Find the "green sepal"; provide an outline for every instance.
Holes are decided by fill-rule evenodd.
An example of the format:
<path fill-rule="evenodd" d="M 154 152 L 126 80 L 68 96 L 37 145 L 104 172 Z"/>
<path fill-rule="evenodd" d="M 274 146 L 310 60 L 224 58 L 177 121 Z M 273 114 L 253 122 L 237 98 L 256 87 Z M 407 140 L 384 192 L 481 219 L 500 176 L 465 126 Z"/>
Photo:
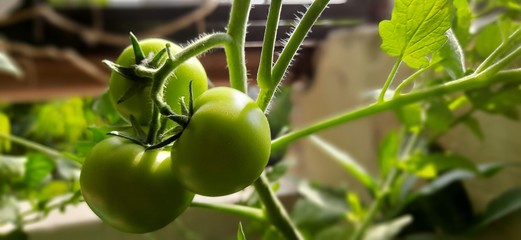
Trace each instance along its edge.
<path fill-rule="evenodd" d="M 164 48 L 158 52 L 153 58 L 150 62 L 149 65 L 149 66 L 154 67 L 159 67 L 160 61 L 162 60 L 166 53 L 167 48 Z"/>
<path fill-rule="evenodd" d="M 190 115 L 190 111 L 188 107 L 185 102 L 184 97 L 183 95 L 179 100 L 180 108 L 181 106 L 181 111 L 182 115 Z"/>
<path fill-rule="evenodd" d="M 127 100 L 136 94 L 143 91 L 141 90 L 149 84 L 150 83 L 137 83 L 139 84 L 134 84 L 128 89 L 125 92 L 117 101 L 117 104 L 119 104 Z"/>
<path fill-rule="evenodd" d="M 106 134 L 110 135 L 120 137 L 128 140 L 136 144 L 140 145 L 144 145 L 143 142 L 136 138 L 123 132 L 117 131 L 112 131 Z"/>
<path fill-rule="evenodd" d="M 132 43 L 136 64 L 140 64 L 145 60 L 145 56 L 143 51 L 140 45 L 138 40 L 135 35 L 131 32 L 130 33 L 130 39 Z"/>
<path fill-rule="evenodd" d="M 153 145 L 147 147 L 147 150 L 156 149 L 165 147 L 173 142 L 178 139 L 182 134 L 182 130 L 181 132 L 174 135 L 157 144 Z"/>
<path fill-rule="evenodd" d="M 147 135 L 143 129 L 141 127 L 139 123 L 133 115 L 130 115 L 130 121 L 133 129 L 138 139 L 142 142 L 144 142 L 145 139 L 146 141 Z"/>
<path fill-rule="evenodd" d="M 103 60 L 102 63 L 103 63 L 109 68 L 113 71 L 117 73 L 126 79 L 130 80 L 134 82 L 151 82 L 151 79 L 147 78 L 139 77 L 135 72 L 135 67 L 133 66 L 127 67 L 129 66 L 124 66 L 117 64 L 114 63 L 108 60 Z"/>

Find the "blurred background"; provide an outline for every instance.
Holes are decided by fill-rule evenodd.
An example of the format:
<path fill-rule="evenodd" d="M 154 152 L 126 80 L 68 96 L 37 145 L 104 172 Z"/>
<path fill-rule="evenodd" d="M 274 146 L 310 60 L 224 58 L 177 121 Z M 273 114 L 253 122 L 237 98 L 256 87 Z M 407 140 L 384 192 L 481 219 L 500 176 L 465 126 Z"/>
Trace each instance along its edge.
<path fill-rule="evenodd" d="M 0 239 L 234 239 L 238 222 L 247 220 L 208 210 L 190 208 L 178 221 L 156 233 L 137 235 L 121 233 L 102 223 L 81 200 L 78 177 L 82 159 L 95 142 L 104 137 L 107 129 L 98 126 L 121 124 L 121 120 L 105 93 L 111 71 L 100 62 L 105 59 L 115 60 L 123 48 L 130 44 L 128 35 L 131 31 L 140 39 L 159 37 L 184 45 L 203 33 L 224 31 L 229 18 L 230 0 L 0 0 L 0 62 L 4 67 L 0 73 L 0 134 L 18 136 L 7 141 L 0 140 Z M 289 128 L 298 128 L 340 112 L 373 102 L 374 90 L 381 87 L 396 60 L 380 50 L 381 39 L 378 34 L 377 23 L 390 17 L 393 0 L 332 0 L 307 38 L 284 81 L 269 117 L 274 137 Z M 370 198 L 360 185 L 312 141 L 303 139 L 281 153 L 274 153 L 269 165 L 285 162 L 287 174 L 344 190 L 325 188 L 286 181 L 279 192 L 282 200 L 292 211 L 292 216 L 299 226 L 318 239 L 344 239 L 326 237 L 334 231 L 338 237 L 350 228 L 337 228 L 340 222 L 346 222 L 346 187 L 360 196 L 360 202 Z M 440 193 L 427 196 L 403 211 L 416 217 L 419 223 L 410 227 L 405 233 L 422 233 L 406 239 L 441 239 L 423 233 L 457 235 L 465 232 L 494 199 L 506 191 L 521 186 L 518 169 L 509 169 L 491 179 L 464 182 L 464 177 L 446 186 Z M 521 140 L 521 127 L 519 123 L 502 117 L 479 114 L 475 117 L 485 125 L 482 134 L 490 137 L 479 139 L 467 128 L 457 128 L 440 138 L 437 147 L 463 154 L 477 164 L 498 160 L 519 161 Z M 375 174 L 378 170 L 379 148 L 390 132 L 400 125 L 400 119 L 390 112 L 322 132 L 319 137 L 346 152 L 353 159 Z M 268 9 L 269 0 L 253 0 L 254 6 L 250 14 L 246 46 L 246 55 L 251 95 L 255 98 L 256 90 L 255 81 Z M 521 225 L 520 206 L 514 204 L 501 221 L 493 221 L 492 229 L 470 239 L 520 239 L 518 230 Z M 277 37 L 277 51 L 281 49 L 296 20 L 312 0 L 286 0 L 283 6 Z M 213 85 L 228 85 L 228 73 L 223 49 L 218 49 L 199 57 Z M 221 198 L 199 198 L 203 201 L 254 205 L 258 202 L 249 190 Z M 305 196 L 314 190 L 327 196 L 327 203 L 342 201 L 339 210 L 300 201 L 299 196 Z M 472 49 L 478 59 L 484 58 L 497 41 L 488 39 L 487 43 Z M 252 234 L 261 232 L 262 224 L 250 223 L 248 230 Z M 45 147 L 40 151 L 33 151 L 37 146 L 27 147 L 26 139 Z M 414 71 L 403 68 L 397 76 L 403 79 Z M 491 29 L 481 36 L 498 36 Z"/>

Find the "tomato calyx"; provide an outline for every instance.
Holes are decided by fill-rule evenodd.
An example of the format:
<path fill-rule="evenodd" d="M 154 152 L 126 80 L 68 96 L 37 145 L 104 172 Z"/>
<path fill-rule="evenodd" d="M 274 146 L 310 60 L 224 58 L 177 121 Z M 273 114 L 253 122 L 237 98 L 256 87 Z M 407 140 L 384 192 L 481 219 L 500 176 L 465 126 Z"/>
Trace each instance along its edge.
<path fill-rule="evenodd" d="M 191 80 L 189 83 L 189 95 L 188 106 L 186 103 L 183 96 L 179 99 L 181 107 L 181 114 L 178 114 L 172 111 L 173 112 L 168 113 L 165 117 L 179 124 L 179 126 L 173 129 L 173 133 L 169 134 L 170 136 L 165 139 L 157 144 L 147 146 L 147 150 L 151 149 L 155 149 L 164 147 L 170 144 L 179 138 L 182 134 L 184 130 L 189 124 L 190 120 L 194 113 L 194 106 L 193 83 Z"/>

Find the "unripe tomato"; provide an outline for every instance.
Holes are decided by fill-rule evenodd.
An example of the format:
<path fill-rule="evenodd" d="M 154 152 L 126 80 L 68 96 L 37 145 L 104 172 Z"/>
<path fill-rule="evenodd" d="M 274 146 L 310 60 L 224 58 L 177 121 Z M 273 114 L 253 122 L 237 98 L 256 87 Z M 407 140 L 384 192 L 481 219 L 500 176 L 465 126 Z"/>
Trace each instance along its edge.
<path fill-rule="evenodd" d="M 179 66 L 167 82 L 165 88 L 164 99 L 169 106 L 177 113 L 181 113 L 181 108 L 179 102 L 180 97 L 183 96 L 187 99 L 189 98 L 189 82 L 193 80 L 193 88 L 194 98 L 198 96 L 207 90 L 207 76 L 203 66 L 196 58 L 192 58 Z M 116 105 L 116 109 L 124 119 L 129 120 L 132 114 L 141 125 L 148 125 L 151 119 L 153 106 L 150 94 L 151 86 L 149 85 L 128 99 Z M 125 78 L 116 72 L 112 72 L 109 83 L 109 88 L 110 96 L 115 104 L 125 93 L 129 89 L 136 83 Z M 152 56 L 163 49 L 168 42 L 171 46 L 170 51 L 175 54 L 183 49 L 175 44 L 166 40 L 153 38 L 140 41 L 140 45 L 146 57 L 147 56 Z M 134 53 L 132 46 L 128 46 L 120 55 L 115 63 L 124 66 L 131 66 L 136 64 Z M 166 55 L 163 59 L 162 64 L 166 59 Z"/>
<path fill-rule="evenodd" d="M 172 159 L 172 168 L 174 173 L 185 188 L 197 194 L 209 196 L 218 196 L 230 194 L 243 189 L 253 183 L 261 174 L 269 158 L 271 143 L 270 132 L 268 122 L 263 112 L 251 98 L 241 92 L 231 88 L 217 87 L 205 92 L 194 101 L 194 113 L 188 125 L 184 130 L 180 138 L 174 142 L 171 153 Z"/>
<path fill-rule="evenodd" d="M 157 150 L 145 151 L 144 147 L 119 137 L 110 137 L 97 144 L 88 155 L 84 162 L 80 177 L 81 190 L 85 200 L 89 206 L 102 220 L 115 228 L 125 232 L 138 233 L 144 233 L 157 230 L 169 224 L 189 206 L 195 194 L 185 190 L 171 172 L 171 166 L 170 153 Z"/>

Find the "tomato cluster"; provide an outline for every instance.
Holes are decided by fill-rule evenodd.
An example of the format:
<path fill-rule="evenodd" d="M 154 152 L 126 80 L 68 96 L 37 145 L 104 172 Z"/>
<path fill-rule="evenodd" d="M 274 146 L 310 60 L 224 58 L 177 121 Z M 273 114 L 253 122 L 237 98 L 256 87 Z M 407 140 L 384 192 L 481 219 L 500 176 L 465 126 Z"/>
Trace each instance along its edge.
<path fill-rule="evenodd" d="M 141 129 L 162 129 L 155 132 L 155 145 L 147 140 L 133 138 L 128 135 L 112 136 L 97 144 L 85 159 L 80 179 L 83 196 L 90 208 L 105 222 L 122 231 L 136 233 L 143 233 L 158 230 L 171 222 L 189 207 L 195 194 L 210 196 L 221 196 L 239 191 L 250 185 L 259 177 L 267 163 L 270 152 L 270 134 L 268 122 L 263 112 L 251 98 L 239 91 L 226 87 L 220 87 L 207 90 L 207 78 L 203 67 L 197 59 L 193 58 L 178 66 L 165 82 L 164 101 L 171 109 L 173 114 L 186 115 L 188 122 L 177 131 L 167 131 L 177 125 L 172 121 L 153 121 L 161 116 L 154 114 L 156 105 L 152 98 L 151 86 L 154 78 L 147 79 L 141 77 L 131 78 L 117 70 L 113 72 L 110 79 L 109 92 L 120 115 L 130 123 Z M 125 49 L 118 58 L 115 66 L 122 67 L 144 66 L 153 70 L 166 66 L 167 56 L 156 62 L 157 66 L 151 65 L 151 60 L 169 44 L 169 50 L 173 54 L 183 50 L 176 45 L 163 39 L 148 39 L 138 43 L 146 57 L 142 62 L 136 62 L 136 53 L 132 46 Z M 167 125 L 150 127 L 155 122 Z M 172 145 L 164 139 L 175 140 Z M 162 149 L 165 145 L 172 150 Z M 189 108 L 184 102 L 189 101 Z M 166 114 L 162 119 L 169 119 Z"/>

